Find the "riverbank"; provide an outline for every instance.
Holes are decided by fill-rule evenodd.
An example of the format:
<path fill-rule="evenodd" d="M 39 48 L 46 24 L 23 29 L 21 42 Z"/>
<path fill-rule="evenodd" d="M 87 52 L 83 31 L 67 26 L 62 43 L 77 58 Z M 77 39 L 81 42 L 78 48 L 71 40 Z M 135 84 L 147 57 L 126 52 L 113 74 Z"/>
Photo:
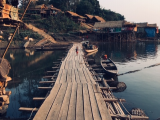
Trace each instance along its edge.
<path fill-rule="evenodd" d="M 56 42 L 54 43 L 50 41 L 47 39 L 43 38 L 42 40 L 34 39 L 34 40 L 29 42 L 28 46 L 25 48 L 32 48 L 47 47 L 58 47 L 58 46 L 60 47 L 67 46 L 72 43 L 79 42 L 81 42 L 83 39 L 83 37 L 85 41 L 86 40 L 92 41 L 93 39 L 93 37 L 88 37 L 90 38 L 86 39 L 85 36 L 79 36 L 68 34 L 50 34 L 51 38 L 52 36 L 53 38 Z M 17 49 L 20 48 L 24 48 L 24 44 L 29 40 L 15 40 L 17 41 L 12 41 L 12 42 L 9 48 Z M 8 41 L 3 41 L 5 40 L 1 41 L 0 42 L 0 49 L 2 49 L 6 48 L 6 47 L 8 43 Z M 39 43 L 39 45 L 36 44 Z M 39 42 L 42 41 L 41 43 Z"/>
<path fill-rule="evenodd" d="M 90 43 L 95 44 L 102 43 L 105 41 L 98 40 L 100 41 L 96 41 L 95 38 L 94 34 L 90 34 L 81 36 L 76 36 L 78 35 L 63 33 L 65 34 L 56 34 L 50 33 L 52 34 L 48 34 L 57 42 L 55 43 L 54 43 L 46 39 L 44 43 L 43 43 L 38 46 L 36 46 L 37 43 L 41 41 L 42 40 L 35 39 L 34 40 L 29 42 L 29 45 L 25 48 L 35 48 L 44 47 L 42 48 L 49 47 L 60 47 L 58 48 L 62 47 L 67 46 L 72 43 L 79 42 L 83 41 L 83 37 L 84 39 L 84 41 L 89 41 Z M 24 44 L 28 41 L 24 40 L 17 40 L 12 42 L 9 48 L 16 49 L 24 48 Z M 138 39 L 135 41 L 134 42 L 138 41 L 147 42 L 145 41 L 152 42 L 160 42 L 160 39 L 153 40 L 145 39 Z M 8 41 L 0 41 L 0 49 L 5 49 L 8 43 Z M 107 42 L 105 42 L 105 43 L 109 43 Z M 41 39 L 43 40 L 45 39 Z M 89 37 L 86 37 L 87 36 Z"/>

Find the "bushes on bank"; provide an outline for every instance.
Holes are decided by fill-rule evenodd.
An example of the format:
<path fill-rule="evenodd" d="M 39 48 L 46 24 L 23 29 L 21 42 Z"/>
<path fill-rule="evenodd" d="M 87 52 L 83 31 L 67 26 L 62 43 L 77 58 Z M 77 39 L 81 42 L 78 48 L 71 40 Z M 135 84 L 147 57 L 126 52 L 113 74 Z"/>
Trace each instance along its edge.
<path fill-rule="evenodd" d="M 39 20 L 35 22 L 34 23 L 36 27 L 41 28 L 45 30 L 46 30 L 46 32 L 61 33 L 66 33 L 72 31 L 81 29 L 80 28 L 80 26 L 78 24 L 71 20 L 69 18 L 62 14 L 57 14 L 59 15 L 47 17 L 46 19 Z"/>

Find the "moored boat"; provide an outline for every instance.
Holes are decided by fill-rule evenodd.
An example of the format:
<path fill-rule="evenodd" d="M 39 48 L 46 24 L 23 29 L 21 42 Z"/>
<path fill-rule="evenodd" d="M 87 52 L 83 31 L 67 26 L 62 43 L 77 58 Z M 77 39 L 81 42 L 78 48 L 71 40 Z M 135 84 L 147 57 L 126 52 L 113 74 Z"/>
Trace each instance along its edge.
<path fill-rule="evenodd" d="M 105 71 L 105 73 L 110 75 L 113 76 L 117 75 L 118 74 L 118 70 L 117 67 L 113 61 L 109 58 L 105 59 L 101 58 L 101 65 Z"/>
<path fill-rule="evenodd" d="M 98 48 L 94 48 L 96 49 L 86 49 L 85 51 L 88 53 L 95 52 L 93 51 L 98 51 Z"/>
<path fill-rule="evenodd" d="M 90 53 L 96 51 L 98 51 L 98 47 L 94 45 L 90 45 L 89 47 L 84 50 L 88 53 Z"/>
<path fill-rule="evenodd" d="M 85 56 L 88 56 L 93 55 L 94 56 L 98 51 L 99 50 L 94 50 L 96 51 L 90 52 Z"/>

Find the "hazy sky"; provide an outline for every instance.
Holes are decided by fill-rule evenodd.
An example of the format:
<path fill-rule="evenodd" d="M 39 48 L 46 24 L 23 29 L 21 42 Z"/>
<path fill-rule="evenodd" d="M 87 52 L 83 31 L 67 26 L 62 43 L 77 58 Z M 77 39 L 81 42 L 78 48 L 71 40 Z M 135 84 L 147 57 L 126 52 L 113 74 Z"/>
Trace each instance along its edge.
<path fill-rule="evenodd" d="M 125 16 L 126 20 L 132 22 L 149 22 L 147 23 L 152 24 L 157 23 L 160 29 L 160 0 L 99 0 L 99 2 L 102 8 L 109 9 L 113 11 L 121 14 Z"/>

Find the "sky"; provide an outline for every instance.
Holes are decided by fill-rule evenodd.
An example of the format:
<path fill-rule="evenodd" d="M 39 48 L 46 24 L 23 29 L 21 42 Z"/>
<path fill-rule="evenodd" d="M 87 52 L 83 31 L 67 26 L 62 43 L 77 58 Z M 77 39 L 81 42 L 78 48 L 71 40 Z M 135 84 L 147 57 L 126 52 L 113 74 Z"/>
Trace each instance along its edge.
<path fill-rule="evenodd" d="M 125 19 L 126 20 L 130 22 L 149 22 L 147 23 L 152 24 L 157 23 L 160 29 L 160 0 L 99 0 L 99 1 L 101 8 L 110 9 L 110 10 L 121 14 L 124 15 Z"/>

